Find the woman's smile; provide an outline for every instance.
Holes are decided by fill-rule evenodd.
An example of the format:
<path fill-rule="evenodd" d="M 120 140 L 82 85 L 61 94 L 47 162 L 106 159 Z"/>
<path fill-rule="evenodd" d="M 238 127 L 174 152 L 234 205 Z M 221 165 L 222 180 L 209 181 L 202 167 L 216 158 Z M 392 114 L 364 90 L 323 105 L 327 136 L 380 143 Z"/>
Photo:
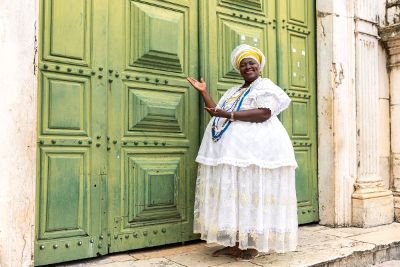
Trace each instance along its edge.
<path fill-rule="evenodd" d="M 246 82 L 251 82 L 258 78 L 259 76 L 259 70 L 260 66 L 258 62 L 255 59 L 251 58 L 244 58 L 240 63 L 239 69 L 242 77 L 243 77 Z"/>

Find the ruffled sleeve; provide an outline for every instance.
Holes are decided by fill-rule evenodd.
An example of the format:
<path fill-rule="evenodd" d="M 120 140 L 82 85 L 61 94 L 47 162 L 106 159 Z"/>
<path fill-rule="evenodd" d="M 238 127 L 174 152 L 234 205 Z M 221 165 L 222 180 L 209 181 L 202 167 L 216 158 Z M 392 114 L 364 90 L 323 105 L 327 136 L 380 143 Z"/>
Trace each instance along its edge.
<path fill-rule="evenodd" d="M 262 82 L 254 92 L 253 98 L 254 100 L 254 104 L 256 108 L 267 108 L 271 110 L 272 116 L 276 116 L 288 107 L 291 101 L 287 94 L 278 86 L 272 82 L 272 81 L 268 80 L 263 83 Z"/>

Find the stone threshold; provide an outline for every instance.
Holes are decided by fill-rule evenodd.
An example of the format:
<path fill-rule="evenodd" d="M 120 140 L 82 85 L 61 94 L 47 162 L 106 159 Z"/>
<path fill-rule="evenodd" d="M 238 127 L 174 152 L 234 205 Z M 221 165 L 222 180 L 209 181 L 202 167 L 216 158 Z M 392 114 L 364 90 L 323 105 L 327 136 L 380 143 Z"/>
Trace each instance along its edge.
<path fill-rule="evenodd" d="M 211 253 L 220 247 L 200 241 L 194 242 L 184 245 L 168 245 L 160 247 L 132 251 L 105 256 L 98 258 L 59 264 L 55 266 L 79 267 L 88 266 L 121 267 L 180 267 L 184 266 L 191 267 L 217 266 L 222 267 L 254 267 L 258 266 L 291 267 L 309 266 L 320 267 L 339 267 L 394 266 L 400 266 L 400 251 L 400 222 L 387 225 L 369 228 L 334 228 L 318 225 L 311 225 L 301 226 L 299 230 L 299 245 L 297 251 L 283 254 L 274 253 L 260 256 L 249 262 L 239 262 L 229 257 L 212 257 Z"/>

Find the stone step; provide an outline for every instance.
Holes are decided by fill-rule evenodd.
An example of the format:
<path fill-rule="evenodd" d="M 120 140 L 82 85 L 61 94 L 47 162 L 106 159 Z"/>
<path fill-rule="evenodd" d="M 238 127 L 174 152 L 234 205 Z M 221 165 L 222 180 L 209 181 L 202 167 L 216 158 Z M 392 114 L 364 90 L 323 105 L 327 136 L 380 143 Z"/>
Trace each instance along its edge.
<path fill-rule="evenodd" d="M 399 267 L 400 265 L 400 260 L 392 260 L 390 261 L 384 262 L 377 265 L 374 265 L 374 267 Z"/>
<path fill-rule="evenodd" d="M 332 228 L 316 225 L 304 226 L 300 228 L 299 235 L 299 243 L 298 250 L 292 253 L 267 255 L 256 259 L 252 262 L 261 266 L 288 266 L 343 267 L 362 267 L 371 266 L 393 260 L 400 260 L 400 224 L 394 222 L 393 224 L 370 228 Z"/>
<path fill-rule="evenodd" d="M 400 267 L 400 242 L 393 242 L 392 244 L 386 245 L 376 245 L 373 249 L 361 251 L 357 250 L 350 254 L 346 256 L 323 262 L 311 265 L 309 266 L 316 267 L 344 267 L 342 266 L 351 267 L 364 267 L 368 266 L 381 267 Z"/>
<path fill-rule="evenodd" d="M 211 253 L 222 246 L 211 245 L 204 242 L 195 242 L 185 246 L 177 245 L 168 245 L 156 248 L 138 250 L 110 255 L 95 259 L 60 264 L 56 266 L 80 266 L 129 267 L 163 266 L 174 267 L 203 267 L 207 266 L 230 267 L 253 267 L 262 266 L 285 267 L 303 267 L 307 266 L 324 267 L 363 267 L 372 266 L 387 267 L 400 266 L 395 260 L 400 260 L 400 223 L 368 228 L 334 228 L 318 225 L 301 226 L 299 230 L 299 244 L 296 251 L 282 254 L 274 253 L 266 255 L 261 255 L 250 262 L 238 262 L 230 257 L 212 257 Z M 387 266 L 383 264 L 393 264 Z"/>

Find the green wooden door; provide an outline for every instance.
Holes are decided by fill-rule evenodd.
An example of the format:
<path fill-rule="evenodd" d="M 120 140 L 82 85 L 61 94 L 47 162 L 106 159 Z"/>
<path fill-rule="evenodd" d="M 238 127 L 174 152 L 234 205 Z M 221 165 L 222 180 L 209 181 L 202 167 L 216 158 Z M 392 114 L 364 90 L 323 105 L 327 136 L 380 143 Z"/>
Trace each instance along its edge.
<path fill-rule="evenodd" d="M 41 18 L 40 26 L 38 113 L 39 118 L 38 133 L 38 164 L 36 197 L 35 264 L 39 265 L 95 256 L 107 252 L 107 247 L 101 227 L 102 221 L 102 206 L 106 198 L 101 183 L 106 177 L 107 156 L 104 136 L 106 135 L 106 82 L 100 69 L 106 65 L 106 58 L 104 52 L 106 45 L 103 41 L 106 37 L 105 33 L 107 12 L 107 0 L 90 1 L 76 0 L 41 0 L 40 5 Z"/>
<path fill-rule="evenodd" d="M 109 139 L 108 200 L 108 222 L 111 235 L 109 251 L 112 252 L 185 241 L 195 238 L 192 230 L 194 195 L 196 172 L 195 158 L 199 144 L 199 101 L 197 92 L 190 87 L 185 77 L 198 75 L 197 1 L 177 0 L 164 1 L 152 0 L 140 1 L 113 0 L 109 10 L 109 40 L 108 44 L 109 58 L 108 115 Z"/>
<path fill-rule="evenodd" d="M 185 241 L 198 237 L 192 234 L 192 219 L 196 172 L 195 157 L 199 145 L 200 119 L 209 119 L 200 111 L 198 94 L 185 80 L 185 76 L 205 76 L 215 98 L 219 98 L 225 90 L 242 81 L 229 64 L 230 53 L 237 44 L 246 43 L 257 46 L 266 52 L 268 62 L 263 74 L 280 84 L 292 98 L 292 106 L 280 116 L 292 138 L 299 166 L 296 175 L 300 224 L 317 220 L 315 77 L 314 42 L 314 7 L 312 1 L 238 0 L 191 1 L 185 0 L 40 0 L 39 98 L 38 155 L 35 264 L 40 265 L 90 257 L 107 253 Z"/>
<path fill-rule="evenodd" d="M 230 60 L 230 55 L 232 51 L 237 45 L 245 43 L 257 47 L 266 52 L 267 60 L 263 75 L 275 81 L 277 76 L 276 59 L 276 43 L 275 22 L 275 1 L 267 0 L 216 0 L 214 1 L 201 1 L 201 21 L 199 22 L 201 38 L 201 74 L 205 77 L 214 99 L 219 99 L 227 89 L 242 82 L 242 77 L 232 68 Z"/>
<path fill-rule="evenodd" d="M 318 208 L 316 156 L 317 155 L 316 128 L 315 54 L 314 15 L 314 0 L 216 0 L 214 1 L 201 1 L 200 27 L 201 49 L 201 74 L 205 77 L 214 98 L 218 99 L 229 88 L 242 82 L 242 78 L 234 70 L 230 62 L 230 53 L 238 45 L 244 43 L 260 48 L 265 53 L 267 61 L 263 76 L 269 78 L 281 86 L 293 100 L 290 107 L 279 116 L 292 139 L 299 167 L 296 171 L 296 183 L 298 202 L 298 215 L 300 224 L 318 221 Z M 205 115 L 203 125 L 207 123 L 209 117 Z"/>
<path fill-rule="evenodd" d="M 282 115 L 282 120 L 291 137 L 295 149 L 296 159 L 299 166 L 296 171 L 296 182 L 298 205 L 298 216 L 300 224 L 318 221 L 317 155 L 316 122 L 317 117 L 316 112 L 316 73 L 315 50 L 315 12 L 314 0 L 286 0 L 284 1 L 277 1 L 277 31 L 278 41 L 277 52 L 278 62 L 277 66 L 278 72 L 278 83 L 286 92 L 291 97 L 292 102 L 288 109 Z"/>

